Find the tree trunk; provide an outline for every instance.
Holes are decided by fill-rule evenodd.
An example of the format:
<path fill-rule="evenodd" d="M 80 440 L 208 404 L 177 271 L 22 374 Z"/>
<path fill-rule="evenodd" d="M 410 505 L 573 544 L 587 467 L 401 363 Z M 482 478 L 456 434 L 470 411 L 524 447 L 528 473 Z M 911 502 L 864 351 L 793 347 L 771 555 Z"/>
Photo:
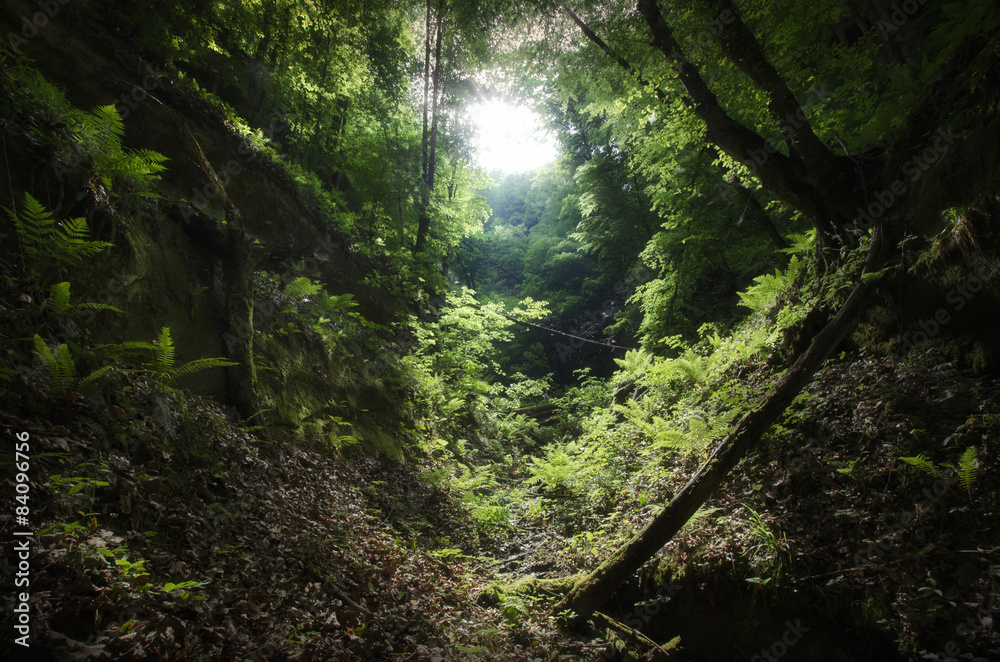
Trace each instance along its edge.
<path fill-rule="evenodd" d="M 637 8 L 652 32 L 654 47 L 677 66 L 677 77 L 689 95 L 692 110 L 706 125 L 706 139 L 717 146 L 733 159 L 750 169 L 776 198 L 805 214 L 816 227 L 819 240 L 828 242 L 844 235 L 843 230 L 856 219 L 859 196 L 847 183 L 853 165 L 835 157 L 815 136 L 804 119 L 802 108 L 764 56 L 756 39 L 735 13 L 719 39 L 723 49 L 770 97 L 769 111 L 782 123 L 792 149 L 791 155 L 784 154 L 763 137 L 727 114 L 693 63 L 685 56 L 663 16 L 656 0 L 637 0 Z M 718 0 L 712 3 L 725 9 L 729 2 Z"/>
<path fill-rule="evenodd" d="M 239 364 L 226 368 L 231 402 L 246 420 L 261 411 L 257 393 L 257 377 L 254 358 L 254 303 L 252 289 L 251 243 L 246 233 L 239 210 L 226 197 L 225 202 L 229 253 L 223 261 L 224 279 L 226 286 L 226 311 L 228 331 L 225 336 L 228 357 Z"/>
<path fill-rule="evenodd" d="M 435 38 L 433 75 L 431 71 L 431 21 L 430 0 L 427 5 L 425 43 L 424 96 L 422 146 L 422 175 L 423 183 L 418 214 L 418 225 L 414 248 L 414 252 L 421 252 L 425 247 L 430 227 L 430 211 L 431 195 L 434 187 L 436 164 L 436 146 L 438 131 L 438 102 L 441 84 L 444 0 L 439 0 L 435 22 Z"/>
<path fill-rule="evenodd" d="M 740 221 L 748 214 L 757 221 L 758 225 L 766 232 L 778 249 L 788 248 L 788 243 L 776 228 L 770 216 L 755 196 L 754 192 L 749 189 L 736 177 L 732 176 L 727 179 L 727 184 L 735 190 L 740 200 L 744 202 L 744 210 L 741 216 Z"/>
<path fill-rule="evenodd" d="M 780 416 L 796 396 L 811 380 L 816 371 L 852 329 L 878 283 L 862 277 L 837 314 L 815 338 L 809 347 L 778 382 L 760 405 L 745 415 L 715 450 L 690 481 L 652 521 L 589 575 L 577 583 L 567 596 L 555 606 L 555 614 L 570 609 L 569 625 L 581 627 L 591 614 L 610 598 L 614 591 L 670 540 L 705 502 L 730 471 Z M 863 273 L 870 273 L 876 270 L 881 261 L 882 229 L 879 225 L 875 230 Z"/>
<path fill-rule="evenodd" d="M 222 259 L 224 273 L 226 329 L 223 337 L 226 345 L 227 358 L 238 363 L 226 369 L 230 401 L 244 418 L 249 418 L 260 411 L 260 405 L 257 395 L 257 378 L 254 359 L 254 330 L 253 326 L 254 306 L 252 287 L 251 242 L 247 236 L 241 213 L 229 197 L 220 179 L 189 128 L 174 112 L 169 110 L 179 124 L 196 154 L 199 165 L 223 204 L 227 228 L 227 253 Z"/>

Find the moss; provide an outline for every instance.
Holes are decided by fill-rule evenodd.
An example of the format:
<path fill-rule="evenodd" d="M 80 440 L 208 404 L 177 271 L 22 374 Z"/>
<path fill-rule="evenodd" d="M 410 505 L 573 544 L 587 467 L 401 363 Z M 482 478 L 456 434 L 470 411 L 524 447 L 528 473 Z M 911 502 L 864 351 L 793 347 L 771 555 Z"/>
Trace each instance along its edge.
<path fill-rule="evenodd" d="M 578 582 L 586 578 L 586 573 L 558 578 L 539 578 L 532 576 L 523 577 L 513 582 L 491 582 L 481 593 L 479 599 L 483 604 L 496 605 L 500 604 L 506 597 L 514 595 L 545 595 L 552 597 L 567 594 L 576 586 Z"/>

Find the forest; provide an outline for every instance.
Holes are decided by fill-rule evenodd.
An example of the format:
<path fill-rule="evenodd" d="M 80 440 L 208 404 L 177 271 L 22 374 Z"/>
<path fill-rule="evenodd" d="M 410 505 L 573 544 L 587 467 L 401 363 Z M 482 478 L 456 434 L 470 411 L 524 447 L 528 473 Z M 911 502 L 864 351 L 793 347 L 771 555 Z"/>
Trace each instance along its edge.
<path fill-rule="evenodd" d="M 990 0 L 484 0 L 6 0 L 0 8 L 0 423 L 3 659 L 35 662 L 99 660 L 701 661 L 1000 662 L 1000 5 Z M 483 146 L 484 124 L 512 122 L 508 147 L 525 167 L 490 167 Z M 527 126 L 511 109 L 530 110 L 558 153 L 528 168 Z M 482 108 L 506 103 L 508 119 Z"/>

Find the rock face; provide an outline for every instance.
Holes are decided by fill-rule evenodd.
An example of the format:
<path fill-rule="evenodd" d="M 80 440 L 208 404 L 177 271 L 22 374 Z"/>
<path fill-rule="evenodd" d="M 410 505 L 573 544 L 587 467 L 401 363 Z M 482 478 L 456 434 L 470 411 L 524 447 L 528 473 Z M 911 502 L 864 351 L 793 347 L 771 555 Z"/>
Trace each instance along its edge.
<path fill-rule="evenodd" d="M 271 153 L 261 151 L 228 124 L 224 115 L 164 67 L 142 61 L 133 49 L 109 34 L 89 3 L 55 4 L 47 15 L 34 3 L 17 0 L 0 6 L 0 33 L 80 110 L 113 104 L 125 122 L 124 147 L 153 150 L 169 157 L 156 193 L 163 197 L 140 211 L 122 201 L 111 202 L 106 191 L 84 178 L 85 169 L 44 147 L 23 128 L 9 126 L 4 132 L 9 158 L 0 164 L 0 176 L 19 198 L 24 190 L 50 194 L 41 201 L 59 217 L 86 217 L 95 233 L 113 240 L 117 246 L 74 275 L 74 298 L 112 304 L 127 312 L 91 329 L 96 342 L 153 339 L 161 326 L 171 326 L 181 361 L 226 354 L 225 293 L 222 262 L 226 254 L 225 213 L 221 201 L 200 166 L 185 132 L 196 139 L 243 219 L 253 244 L 252 267 L 292 278 L 303 272 L 322 282 L 330 292 L 354 294 L 367 320 L 389 321 L 399 306 L 362 283 L 375 265 L 356 259 L 339 233 L 337 215 L 348 211 L 326 205 L 294 180 Z M 196 392 L 221 396 L 227 391 L 226 377 L 221 368 L 202 372 L 184 384 Z M 290 128 L 288 117 L 262 118 L 262 129 L 278 150 Z M 315 382 L 313 364 L 296 359 L 284 361 L 278 373 L 284 381 L 296 381 L 295 365 L 309 363 L 305 382 Z M 273 306 L 258 306 L 255 327 L 265 326 L 279 311 Z M 16 236 L 5 215 L 0 221 L 0 234 Z M 311 386 L 309 400 L 325 399 Z M 7 195 L 1 194 L 4 206 L 13 207 Z M 318 372 L 330 375 L 330 366 Z"/>

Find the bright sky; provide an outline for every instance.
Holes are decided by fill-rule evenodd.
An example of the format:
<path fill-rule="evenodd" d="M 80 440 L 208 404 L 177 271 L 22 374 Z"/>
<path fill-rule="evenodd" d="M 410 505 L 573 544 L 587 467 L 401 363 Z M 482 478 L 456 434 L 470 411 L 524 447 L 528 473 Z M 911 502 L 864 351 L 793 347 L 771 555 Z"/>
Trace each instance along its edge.
<path fill-rule="evenodd" d="M 488 172 L 496 169 L 506 172 L 522 172 L 536 168 L 556 159 L 558 154 L 554 136 L 543 128 L 536 114 L 528 108 L 513 106 L 498 100 L 491 100 L 471 106 L 469 113 L 478 131 L 479 162 Z"/>

